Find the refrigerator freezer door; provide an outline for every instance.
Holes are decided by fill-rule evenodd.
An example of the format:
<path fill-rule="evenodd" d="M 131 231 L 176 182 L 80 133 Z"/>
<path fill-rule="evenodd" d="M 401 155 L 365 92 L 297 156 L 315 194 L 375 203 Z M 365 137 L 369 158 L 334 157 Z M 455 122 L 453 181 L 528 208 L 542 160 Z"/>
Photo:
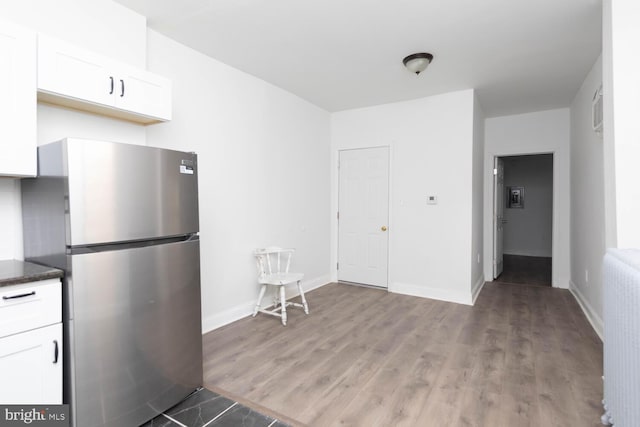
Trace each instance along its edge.
<path fill-rule="evenodd" d="M 71 399 L 73 425 L 78 427 L 139 425 L 172 406 L 202 384 L 202 350 L 199 257 L 199 240 L 71 256 L 72 278 L 68 284 L 73 302 L 73 317 L 67 324 L 72 365 L 65 382 L 65 400 Z"/>
<path fill-rule="evenodd" d="M 74 246 L 147 239 L 156 237 L 181 235 L 198 232 L 197 158 L 195 154 L 149 147 L 90 140 L 69 139 L 61 141 L 61 149 L 66 151 L 66 172 L 68 181 L 67 220 L 67 246 Z M 46 156 L 44 148 L 41 155 Z"/>

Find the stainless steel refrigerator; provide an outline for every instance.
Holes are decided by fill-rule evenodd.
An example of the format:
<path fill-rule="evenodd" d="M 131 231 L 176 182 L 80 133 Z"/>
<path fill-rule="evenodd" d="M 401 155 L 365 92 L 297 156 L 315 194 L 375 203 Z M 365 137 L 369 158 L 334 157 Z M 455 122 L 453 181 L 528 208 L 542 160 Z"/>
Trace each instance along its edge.
<path fill-rule="evenodd" d="M 65 360 L 64 379 L 64 402 L 70 404 L 72 425 L 78 427 L 139 425 L 174 405 L 202 384 L 202 347 L 201 326 L 197 157 L 192 153 L 91 140 L 67 139 L 38 147 L 38 178 L 22 180 L 24 251 L 27 260 L 63 269 L 63 311 Z"/>

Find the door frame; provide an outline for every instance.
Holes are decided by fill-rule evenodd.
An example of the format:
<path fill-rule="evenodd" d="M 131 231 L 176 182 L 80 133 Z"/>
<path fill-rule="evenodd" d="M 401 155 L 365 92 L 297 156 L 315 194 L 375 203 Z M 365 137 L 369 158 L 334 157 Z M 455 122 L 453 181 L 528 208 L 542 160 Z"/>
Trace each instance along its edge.
<path fill-rule="evenodd" d="M 332 214 L 332 220 L 336 224 L 334 232 L 335 244 L 335 262 L 333 262 L 331 270 L 335 275 L 335 281 L 338 281 L 339 272 L 337 267 L 339 259 L 339 244 L 340 246 L 339 231 L 340 223 L 337 217 L 340 208 L 339 204 L 340 196 L 340 153 L 344 151 L 349 151 L 382 148 L 387 148 L 389 153 L 388 178 L 388 199 L 387 203 L 388 231 L 387 258 L 386 256 L 387 268 L 386 287 L 370 286 L 379 289 L 385 289 L 389 292 L 391 280 L 391 260 L 392 244 L 393 222 L 391 204 L 393 191 L 392 180 L 393 151 L 391 145 L 375 145 L 349 148 L 338 148 L 335 152 L 335 173 L 334 175 L 336 192 L 335 201 L 335 208 Z M 369 286 L 364 284 L 355 284 L 363 286 Z"/>
<path fill-rule="evenodd" d="M 502 169 L 503 177 L 502 188 L 503 196 L 505 195 L 504 172 L 504 162 L 503 157 L 498 156 L 494 156 L 493 161 L 493 178 L 492 187 L 493 191 L 492 216 L 492 245 L 493 249 L 492 256 L 492 276 L 494 280 L 496 277 L 497 263 L 496 254 L 497 256 L 496 243 L 498 240 L 496 234 L 502 224 L 502 228 L 502 258 L 504 258 L 504 225 L 503 218 L 498 218 L 496 211 L 498 204 L 496 191 L 498 186 L 498 180 L 500 164 L 500 160 L 502 163 Z M 504 267 L 504 263 L 502 260 L 502 268 L 500 271 L 500 275 Z M 504 214 L 504 206 L 503 208 L 503 216 Z M 499 221 L 501 222 L 499 226 Z"/>
<path fill-rule="evenodd" d="M 553 161 L 552 180 L 553 178 L 552 193 L 552 246 L 551 250 L 552 263 L 551 284 L 553 288 L 561 287 L 557 275 L 557 252 L 559 243 L 557 231 L 559 220 L 557 197 L 559 197 L 559 177 L 557 155 L 556 150 L 541 150 L 543 151 L 506 153 L 491 153 L 490 157 L 493 166 L 495 164 L 495 159 L 503 157 L 512 157 L 532 155 L 536 155 L 551 154 Z M 494 239 L 495 228 L 493 224 L 493 218 L 495 214 L 494 202 L 495 198 L 495 188 L 493 184 L 493 167 L 488 172 L 491 176 L 490 180 L 491 184 L 491 198 L 490 202 L 491 208 L 491 243 L 490 247 L 491 251 L 486 258 L 491 266 L 491 270 L 489 276 L 485 273 L 485 281 L 493 281 L 493 261 Z"/>

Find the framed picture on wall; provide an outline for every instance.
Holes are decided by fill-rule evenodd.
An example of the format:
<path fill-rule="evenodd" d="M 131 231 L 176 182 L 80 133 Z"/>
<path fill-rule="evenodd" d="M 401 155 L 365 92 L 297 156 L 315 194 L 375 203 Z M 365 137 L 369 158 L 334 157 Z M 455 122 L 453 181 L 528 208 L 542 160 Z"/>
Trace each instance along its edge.
<path fill-rule="evenodd" d="M 508 208 L 524 208 L 524 187 L 509 187 L 508 194 Z"/>

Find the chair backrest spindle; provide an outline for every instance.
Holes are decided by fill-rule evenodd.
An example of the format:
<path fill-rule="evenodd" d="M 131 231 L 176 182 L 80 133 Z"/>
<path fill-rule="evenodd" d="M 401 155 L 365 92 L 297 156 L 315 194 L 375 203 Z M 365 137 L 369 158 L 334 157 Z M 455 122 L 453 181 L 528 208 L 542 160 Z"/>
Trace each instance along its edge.
<path fill-rule="evenodd" d="M 292 252 L 288 252 L 288 254 L 286 268 L 285 272 L 288 273 L 289 271 L 291 260 Z"/>
<path fill-rule="evenodd" d="M 261 249 L 257 249 L 254 251 L 257 261 L 257 266 L 259 274 L 262 277 L 267 274 L 288 273 L 290 268 L 292 255 L 295 249 L 285 249 L 278 247 L 269 247 Z M 283 259 L 280 258 L 286 253 L 286 266 Z M 285 267 L 284 272 L 282 269 L 283 265 Z"/>

